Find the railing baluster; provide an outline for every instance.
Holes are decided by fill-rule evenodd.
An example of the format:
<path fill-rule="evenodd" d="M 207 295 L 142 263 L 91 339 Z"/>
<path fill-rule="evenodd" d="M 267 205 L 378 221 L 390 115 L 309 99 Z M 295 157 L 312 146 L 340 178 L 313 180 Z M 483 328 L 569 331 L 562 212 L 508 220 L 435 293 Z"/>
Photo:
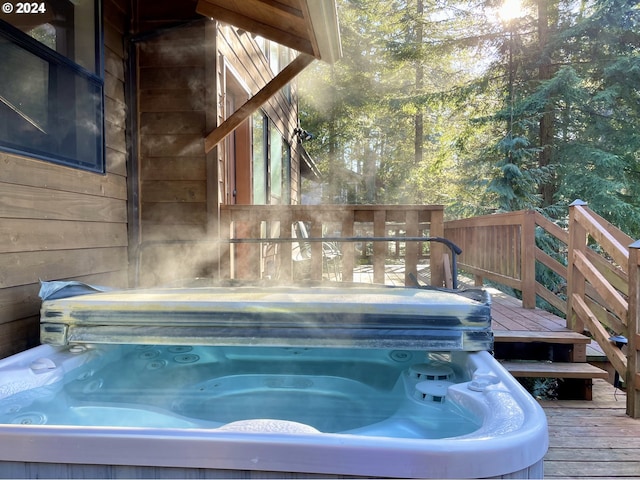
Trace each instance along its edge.
<path fill-rule="evenodd" d="M 411 284 L 411 278 L 417 278 L 418 245 L 417 242 L 405 242 L 405 284 Z M 418 230 L 419 216 L 417 210 L 408 210 L 405 217 L 406 227 L 405 235 L 408 237 L 418 237 Z M 434 266 L 432 262 L 430 265 L 432 276 Z"/>
<path fill-rule="evenodd" d="M 353 272 L 355 264 L 355 253 L 356 251 L 354 243 L 349 242 L 347 243 L 342 243 L 340 247 L 342 254 L 342 268 L 341 277 L 344 282 L 353 282 Z M 342 217 L 341 236 L 346 237 L 354 237 L 354 225 L 355 219 L 353 210 L 342 212 Z"/>
<path fill-rule="evenodd" d="M 374 281 L 376 283 L 385 283 L 385 263 L 387 248 L 386 242 L 373 242 L 373 259 Z M 386 236 L 386 211 L 381 209 L 376 209 L 373 213 L 373 233 L 374 237 L 382 237 Z"/>
<path fill-rule="evenodd" d="M 443 244 L 436 242 L 431 242 L 430 247 L 430 259 L 431 285 L 436 285 L 440 286 L 444 285 L 445 280 L 444 271 L 444 263 L 443 258 L 445 246 Z M 445 237 L 444 230 L 444 209 L 431 211 L 429 227 L 429 237 Z"/>
<path fill-rule="evenodd" d="M 323 268 L 323 247 L 322 243 L 317 242 L 311 244 L 311 279 L 317 281 L 322 280 Z M 311 225 L 310 236 L 316 238 L 322 237 L 323 224 L 321 220 L 315 219 Z"/>

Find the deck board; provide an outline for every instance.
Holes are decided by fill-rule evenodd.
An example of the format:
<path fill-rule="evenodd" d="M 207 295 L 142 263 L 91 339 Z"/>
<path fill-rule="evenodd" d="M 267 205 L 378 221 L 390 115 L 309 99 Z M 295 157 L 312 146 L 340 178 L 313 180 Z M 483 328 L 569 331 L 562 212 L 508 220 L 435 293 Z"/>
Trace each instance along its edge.
<path fill-rule="evenodd" d="M 545 479 L 559 479 L 602 480 L 608 478 L 640 479 L 640 419 L 632 419 L 626 415 L 626 394 L 602 379 L 594 378 L 593 383 L 593 400 L 556 400 L 540 401 L 547 417 L 549 428 L 550 447 L 545 457 Z M 523 308 L 520 301 L 494 289 L 489 289 L 493 300 L 492 309 L 493 329 L 501 335 L 524 335 L 525 331 L 536 337 L 539 332 L 566 331 L 565 320 L 541 309 L 528 310 Z M 595 356 L 602 350 L 592 342 L 587 350 Z"/>
<path fill-rule="evenodd" d="M 564 479 L 577 478 L 585 480 L 593 478 L 640 478 L 640 419 L 630 419 L 625 413 L 626 405 L 626 395 L 603 380 L 595 379 L 593 386 L 593 401 L 541 401 L 549 426 L 550 446 L 545 459 L 545 478 Z"/>
<path fill-rule="evenodd" d="M 584 379 L 597 378 L 608 378 L 609 373 L 585 362 L 566 363 L 554 362 L 513 362 L 503 361 L 502 364 L 514 377 L 542 377 L 565 378 L 580 378 Z"/>
<path fill-rule="evenodd" d="M 497 332 L 514 332 L 518 335 L 522 335 L 526 332 L 530 332 L 535 337 L 540 332 L 569 332 L 565 320 L 551 313 L 538 308 L 528 309 L 523 308 L 521 301 L 494 288 L 485 288 L 490 292 L 492 299 L 492 329 Z M 587 357 L 592 360 L 604 359 L 604 353 L 598 344 L 592 340 L 587 346 Z"/>
<path fill-rule="evenodd" d="M 540 400 L 548 421 L 550 446 L 545 458 L 545 479 L 563 479 L 598 480 L 619 478 L 630 479 L 640 479 L 640 419 L 632 419 L 626 415 L 626 393 L 615 388 L 604 379 L 594 378 L 592 400 Z M 567 331 L 565 320 L 541 309 L 523 309 L 521 301 L 493 288 L 487 288 L 492 296 L 492 327 L 495 333 L 513 331 L 513 335 L 523 335 L 526 331 L 535 336 L 542 332 L 558 332 Z M 597 355 L 601 350 L 593 341 L 587 349 L 588 355 Z M 392 272 L 400 278 L 398 268 Z"/>
<path fill-rule="evenodd" d="M 589 338 L 575 332 L 567 331 L 562 331 L 546 332 L 540 331 L 500 330 L 494 329 L 494 337 L 496 342 L 531 342 L 548 341 L 553 338 L 553 343 L 560 344 L 578 344 L 582 343 L 587 344 L 591 342 Z"/>

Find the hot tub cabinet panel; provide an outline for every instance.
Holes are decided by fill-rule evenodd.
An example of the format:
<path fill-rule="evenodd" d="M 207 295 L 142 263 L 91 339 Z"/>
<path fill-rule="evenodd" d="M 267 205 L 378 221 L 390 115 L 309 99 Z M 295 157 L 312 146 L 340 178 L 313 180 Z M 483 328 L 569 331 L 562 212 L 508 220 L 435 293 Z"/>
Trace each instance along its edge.
<path fill-rule="evenodd" d="M 79 478 L 83 479 L 94 478 L 119 478 L 123 479 L 140 478 L 183 478 L 231 479 L 306 478 L 320 478 L 324 479 L 339 478 L 375 478 L 374 474 L 365 476 L 287 473 L 255 470 L 248 470 L 244 471 L 236 470 L 154 467 L 113 465 L 66 464 L 52 463 L 0 462 L 0 478 L 14 479 L 25 478 Z M 541 461 L 532 467 L 510 474 L 486 478 L 503 479 L 538 479 L 543 478 L 543 466 Z"/>

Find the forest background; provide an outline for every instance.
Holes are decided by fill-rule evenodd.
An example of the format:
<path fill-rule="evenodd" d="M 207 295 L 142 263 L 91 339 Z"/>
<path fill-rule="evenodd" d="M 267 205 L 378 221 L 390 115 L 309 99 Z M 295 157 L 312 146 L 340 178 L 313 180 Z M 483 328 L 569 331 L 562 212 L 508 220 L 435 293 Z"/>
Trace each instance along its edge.
<path fill-rule="evenodd" d="M 305 71 L 299 83 L 301 127 L 315 135 L 304 147 L 317 162 L 323 178 L 322 201 L 326 203 L 444 204 L 447 218 L 460 218 L 502 211 L 536 209 L 561 225 L 567 216 L 567 205 L 578 198 L 633 238 L 640 238 L 640 7 L 637 0 L 522 0 L 521 6 L 514 0 L 337 0 L 344 57 L 333 66 L 317 62 Z"/>

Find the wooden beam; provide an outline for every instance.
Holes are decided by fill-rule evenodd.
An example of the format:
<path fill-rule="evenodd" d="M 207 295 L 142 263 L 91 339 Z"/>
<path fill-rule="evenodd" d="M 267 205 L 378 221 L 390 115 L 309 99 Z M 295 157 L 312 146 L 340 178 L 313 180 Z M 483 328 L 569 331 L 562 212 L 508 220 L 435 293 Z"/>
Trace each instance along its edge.
<path fill-rule="evenodd" d="M 417 278 L 418 273 L 417 268 L 419 244 L 415 242 L 407 242 L 405 245 L 405 285 L 411 285 L 411 277 Z M 419 214 L 417 210 L 408 210 L 406 213 L 405 235 L 409 237 L 415 237 L 419 236 Z M 433 260 L 432 258 L 431 266 L 432 272 L 434 265 Z M 384 245 L 385 249 L 384 253 L 388 247 L 388 243 Z M 385 236 L 387 233 L 385 230 Z"/>
<path fill-rule="evenodd" d="M 206 136 L 205 141 L 205 153 L 209 153 L 219 143 L 227 136 L 231 133 L 251 115 L 283 87 L 309 65 L 314 60 L 313 56 L 302 54 L 297 57 L 259 91 L 222 123 Z"/>

